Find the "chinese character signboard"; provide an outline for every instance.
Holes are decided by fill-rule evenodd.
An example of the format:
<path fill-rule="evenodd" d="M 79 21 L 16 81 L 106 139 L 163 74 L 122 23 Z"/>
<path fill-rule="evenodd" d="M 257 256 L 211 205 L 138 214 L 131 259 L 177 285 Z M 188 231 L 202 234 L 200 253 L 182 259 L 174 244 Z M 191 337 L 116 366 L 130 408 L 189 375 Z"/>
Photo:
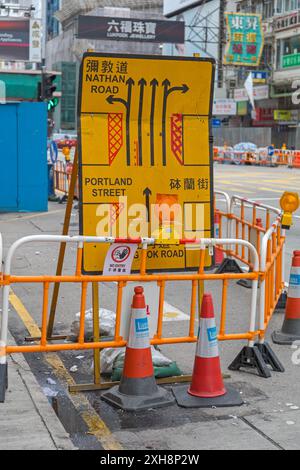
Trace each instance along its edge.
<path fill-rule="evenodd" d="M 0 59 L 8 61 L 20 61 L 41 62 L 42 30 L 41 21 L 33 19 L 32 20 L 15 18 L 11 19 L 0 20 Z"/>
<path fill-rule="evenodd" d="M 215 101 L 214 99 L 213 113 L 214 115 L 219 116 L 223 115 L 228 116 L 233 116 L 237 114 L 237 105 L 235 100 L 229 99 L 216 99 Z"/>
<path fill-rule="evenodd" d="M 124 55 L 86 53 L 83 59 L 80 75 L 79 121 L 80 193 L 81 234 L 87 236 L 109 236 L 125 238 L 152 237 L 159 241 L 163 239 L 160 230 L 166 221 L 163 214 L 156 212 L 162 205 L 176 207 L 169 216 L 168 222 L 172 222 L 176 240 L 204 237 L 209 238 L 213 235 L 213 214 L 212 147 L 210 136 L 215 64 L 211 59 Z M 183 246 L 172 242 L 148 249 L 148 268 L 153 271 L 198 269 L 199 264 L 199 249 L 185 250 Z M 84 252 L 84 273 L 102 272 L 108 247 L 104 245 L 86 245 Z M 140 251 L 138 251 L 133 265 L 134 271 L 139 269 Z M 206 265 L 210 267 L 211 259 L 207 253 Z"/>
<path fill-rule="evenodd" d="M 225 13 L 226 19 L 228 35 L 228 41 L 225 53 L 224 61 L 225 65 L 259 66 L 264 45 L 264 36 L 262 24 L 262 19 L 261 15 L 257 14 Z"/>
<path fill-rule="evenodd" d="M 269 97 L 269 85 L 266 85 L 262 86 L 254 87 L 253 90 L 255 100 L 261 100 L 268 99 Z M 235 89 L 234 92 L 234 100 L 237 102 L 249 101 L 249 96 L 245 88 L 240 88 L 242 89 Z"/>
<path fill-rule="evenodd" d="M 78 23 L 78 39 L 105 40 L 140 41 L 146 42 L 169 43 L 173 43 L 180 44 L 185 42 L 185 23 L 176 21 L 143 20 L 126 18 L 86 16 L 79 16 Z"/>

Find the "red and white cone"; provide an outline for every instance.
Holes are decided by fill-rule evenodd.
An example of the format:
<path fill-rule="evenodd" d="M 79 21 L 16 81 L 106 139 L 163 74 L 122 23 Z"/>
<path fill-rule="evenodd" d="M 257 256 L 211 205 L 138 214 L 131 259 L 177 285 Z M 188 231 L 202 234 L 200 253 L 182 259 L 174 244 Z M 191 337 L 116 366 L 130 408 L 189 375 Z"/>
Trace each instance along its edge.
<path fill-rule="evenodd" d="M 281 331 L 273 332 L 272 338 L 275 344 L 286 345 L 292 345 L 296 341 L 300 341 L 300 251 L 294 251 L 290 279 L 287 303 L 286 306 L 286 313 L 284 323 Z"/>
<path fill-rule="evenodd" d="M 167 406 L 174 403 L 174 400 L 166 390 L 157 386 L 155 379 L 149 335 L 148 314 L 144 295 L 144 291 L 142 287 L 136 287 L 133 300 L 129 339 L 126 350 L 125 361 L 122 379 L 119 387 L 114 388 L 102 395 L 102 399 L 115 406 L 126 411 L 136 411 Z"/>
<path fill-rule="evenodd" d="M 220 238 L 220 229 L 221 217 L 220 212 L 221 211 L 217 210 L 215 212 L 215 238 L 218 239 Z M 215 250 L 215 264 L 216 266 L 220 266 L 223 262 L 225 257 L 224 254 L 224 253 L 221 249 L 216 247 Z"/>
<path fill-rule="evenodd" d="M 240 394 L 229 385 L 225 388 L 221 371 L 221 367 L 219 353 L 217 331 L 212 296 L 211 294 L 205 294 L 203 299 L 198 340 L 192 382 L 191 387 L 174 387 L 173 390 L 178 405 L 185 408 L 198 408 L 227 407 L 240 406 L 244 404 Z"/>
<path fill-rule="evenodd" d="M 193 376 L 192 384 L 188 392 L 190 395 L 202 398 L 218 397 L 226 394 L 221 371 L 216 324 L 213 305 L 212 296 L 206 294 L 203 299 L 199 333 L 196 355 Z"/>

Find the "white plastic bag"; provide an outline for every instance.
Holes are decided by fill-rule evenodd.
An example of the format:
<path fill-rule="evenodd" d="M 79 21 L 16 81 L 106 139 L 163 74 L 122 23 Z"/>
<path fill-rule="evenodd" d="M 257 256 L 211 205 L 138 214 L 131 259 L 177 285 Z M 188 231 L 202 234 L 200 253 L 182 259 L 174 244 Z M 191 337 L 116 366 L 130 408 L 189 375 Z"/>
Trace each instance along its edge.
<path fill-rule="evenodd" d="M 106 336 L 110 337 L 115 335 L 116 314 L 114 312 L 104 309 L 100 309 L 99 314 L 100 332 L 101 336 Z M 86 311 L 85 318 L 85 340 L 88 341 L 93 339 L 93 311 L 94 310 L 90 309 Z M 77 320 L 73 322 L 71 328 L 71 332 L 78 338 L 80 326 L 80 312 L 76 316 Z"/>

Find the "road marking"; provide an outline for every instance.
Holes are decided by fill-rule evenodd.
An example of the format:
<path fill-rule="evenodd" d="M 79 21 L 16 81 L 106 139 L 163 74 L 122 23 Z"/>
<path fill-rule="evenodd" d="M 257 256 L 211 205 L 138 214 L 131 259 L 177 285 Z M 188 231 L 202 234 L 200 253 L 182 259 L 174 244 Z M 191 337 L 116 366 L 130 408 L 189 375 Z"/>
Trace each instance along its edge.
<path fill-rule="evenodd" d="M 164 322 L 172 322 L 177 321 L 175 322 L 186 321 L 190 321 L 190 317 L 186 314 L 175 307 L 166 302 L 164 304 Z"/>
<path fill-rule="evenodd" d="M 269 188 L 263 187 L 259 187 L 261 188 L 257 188 L 262 191 L 267 192 L 277 193 L 283 195 L 284 191 L 282 190 L 277 190 Z"/>
<path fill-rule="evenodd" d="M 87 425 L 89 434 L 95 436 L 105 450 L 124 450 L 120 443 L 116 440 L 109 429 L 91 405 L 87 398 L 81 393 L 75 393 L 69 394 L 67 391 L 70 400 L 78 413 Z M 10 292 L 10 302 L 24 324 L 29 333 L 33 337 L 37 337 L 41 336 L 41 331 L 21 301 L 13 291 Z M 72 386 L 76 385 L 74 380 L 65 367 L 59 356 L 55 353 L 48 353 L 44 355 L 46 361 L 53 369 L 55 376 L 63 382 L 64 386 Z"/>
<path fill-rule="evenodd" d="M 2 223 L 8 223 L 16 221 L 30 220 L 30 219 L 48 216 L 54 214 L 65 212 L 65 209 L 59 209 L 61 210 L 51 211 L 49 212 L 32 215 L 28 215 L 28 216 L 12 218 L 13 219 L 2 220 Z"/>
<path fill-rule="evenodd" d="M 254 191 L 250 191 L 246 190 L 243 188 L 243 189 L 240 187 L 231 186 L 230 191 L 233 192 L 238 192 L 242 190 L 244 194 L 255 194 L 255 192 Z M 218 189 L 222 187 L 223 183 L 218 183 Z M 227 188 L 227 190 L 230 188 L 225 187 L 226 190 Z M 232 186 L 232 183 L 231 184 Z"/>

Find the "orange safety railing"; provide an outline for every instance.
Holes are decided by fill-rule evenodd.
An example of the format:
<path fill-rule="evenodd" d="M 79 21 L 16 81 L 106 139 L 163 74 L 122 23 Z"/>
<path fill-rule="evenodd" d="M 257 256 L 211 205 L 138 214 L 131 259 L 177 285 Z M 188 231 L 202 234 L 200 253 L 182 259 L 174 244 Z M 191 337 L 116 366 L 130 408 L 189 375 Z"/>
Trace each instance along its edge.
<path fill-rule="evenodd" d="M 197 342 L 197 334 L 196 321 L 198 317 L 197 312 L 197 299 L 199 282 L 219 281 L 222 285 L 222 300 L 219 337 L 219 341 L 233 341 L 248 340 L 248 347 L 253 347 L 255 342 L 259 335 L 259 330 L 256 329 L 257 318 L 257 305 L 259 270 L 259 261 L 256 249 L 246 241 L 240 240 L 226 240 L 206 239 L 195 241 L 181 240 L 179 244 L 195 249 L 195 245 L 200 249 L 200 261 L 198 273 L 194 274 L 147 274 L 147 251 L 149 246 L 155 244 L 155 239 L 121 240 L 103 238 L 81 237 L 41 236 L 25 237 L 17 242 L 10 248 L 6 258 L 3 280 L 3 303 L 0 342 L 0 366 L 6 363 L 7 355 L 15 353 L 35 353 L 76 350 L 101 350 L 109 348 L 120 348 L 126 346 L 126 340 L 121 336 L 122 307 L 123 291 L 128 283 L 154 283 L 159 285 L 159 308 L 156 332 L 151 341 L 151 345 L 161 345 L 191 343 Z M 64 276 L 54 276 L 50 275 L 38 276 L 15 276 L 11 274 L 12 261 L 17 250 L 25 244 L 34 242 L 41 243 L 74 243 L 78 245 L 77 254 L 76 270 L 74 275 Z M 9 294 L 12 287 L 20 284 L 43 285 L 43 290 L 41 338 L 39 344 L 29 345 L 7 345 L 9 300 Z M 84 243 L 109 243 L 135 243 L 142 246 L 140 273 L 125 276 L 89 275 L 83 275 L 81 269 Z M 81 285 L 80 324 L 78 340 L 72 343 L 52 344 L 47 337 L 49 302 L 49 291 L 51 286 L 58 283 Z M 88 286 L 97 283 L 117 283 L 118 289 L 116 311 L 116 321 L 114 338 L 110 341 L 87 343 L 85 339 L 85 318 Z M 167 283 L 177 283 L 190 282 L 192 288 L 190 306 L 190 318 L 188 330 L 180 336 L 175 337 L 165 337 L 163 331 L 163 322 L 165 294 Z M 243 245 L 251 251 L 255 266 L 254 272 L 242 274 L 213 274 L 205 272 L 205 257 L 207 247 L 215 247 L 217 243 L 224 245 Z M 227 301 L 229 281 L 244 279 L 253 281 L 251 303 L 249 310 L 249 329 L 243 332 L 227 333 Z"/>
<path fill-rule="evenodd" d="M 73 164 L 69 163 L 67 164 L 61 161 L 57 161 L 54 167 L 54 189 L 64 194 L 68 194 L 70 186 L 72 173 L 73 169 Z M 79 183 L 77 178 L 74 196 L 77 198 L 79 197 Z"/>
<path fill-rule="evenodd" d="M 234 236 L 236 238 L 246 240 L 256 247 L 261 262 L 261 246 L 262 238 L 270 228 L 274 220 L 278 218 L 282 213 L 279 209 L 244 198 L 237 196 L 233 196 L 231 199 L 231 205 L 229 219 L 230 228 L 229 232 L 230 236 Z M 235 250 L 227 251 L 227 255 L 233 257 L 247 265 L 252 269 L 253 265 L 250 252 L 244 247 L 235 246 Z"/>
<path fill-rule="evenodd" d="M 285 254 L 285 231 L 282 231 L 281 226 L 281 219 L 278 218 L 265 235 L 262 241 L 261 266 L 262 275 L 260 299 L 260 342 L 263 343 L 266 335 L 266 331 L 278 304 L 279 301 L 282 294 L 285 290 L 284 272 L 285 266 L 284 262 Z"/>
<path fill-rule="evenodd" d="M 226 193 L 216 192 L 215 201 L 215 206 L 220 207 L 220 203 L 223 197 L 223 205 L 226 201 L 225 209 L 219 209 L 218 212 L 223 222 L 220 226 L 220 234 L 225 229 L 226 220 L 228 224 L 227 231 L 227 236 L 246 240 L 255 247 L 259 257 L 260 265 L 260 340 L 263 344 L 267 329 L 282 295 L 286 292 L 285 275 L 285 250 L 286 232 L 282 229 L 281 222 L 281 210 L 237 196 L 232 197 L 230 203 L 230 208 L 228 209 L 228 197 Z M 233 258 L 244 264 L 249 266 L 251 272 L 253 268 L 253 262 L 252 255 L 246 247 L 237 245 L 226 250 L 223 246 L 223 250 L 229 258 Z"/>

